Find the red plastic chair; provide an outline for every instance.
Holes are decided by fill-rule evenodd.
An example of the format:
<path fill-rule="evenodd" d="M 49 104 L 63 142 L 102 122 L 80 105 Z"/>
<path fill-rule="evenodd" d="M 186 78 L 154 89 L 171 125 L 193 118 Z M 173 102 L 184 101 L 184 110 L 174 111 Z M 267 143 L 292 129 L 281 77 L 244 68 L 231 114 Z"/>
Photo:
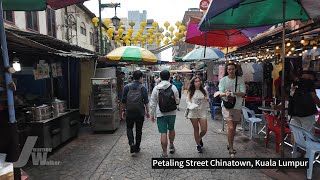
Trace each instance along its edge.
<path fill-rule="evenodd" d="M 272 115 L 265 113 L 264 113 L 267 124 L 266 140 L 265 144 L 267 148 L 269 140 L 270 133 L 271 134 L 273 131 L 276 137 L 276 151 L 278 154 L 281 141 L 281 121 L 276 117 Z M 285 123 L 285 136 L 291 133 L 291 130 L 289 128 L 287 123 Z"/>

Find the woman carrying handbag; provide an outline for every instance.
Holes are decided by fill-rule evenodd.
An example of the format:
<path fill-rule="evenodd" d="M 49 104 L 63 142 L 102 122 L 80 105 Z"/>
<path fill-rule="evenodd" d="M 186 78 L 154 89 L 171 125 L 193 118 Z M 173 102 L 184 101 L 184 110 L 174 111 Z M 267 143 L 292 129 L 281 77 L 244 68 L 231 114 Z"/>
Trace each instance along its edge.
<path fill-rule="evenodd" d="M 229 152 L 230 158 L 234 158 L 236 153 L 233 146 L 236 129 L 237 124 L 241 121 L 241 108 L 243 100 L 242 96 L 245 96 L 245 92 L 246 90 L 244 81 L 242 77 L 238 73 L 236 64 L 230 63 L 226 65 L 226 72 L 224 77 L 220 80 L 219 84 L 219 88 L 220 96 L 222 100 L 222 113 L 223 117 L 227 123 L 228 127 L 228 144 L 227 148 Z"/>

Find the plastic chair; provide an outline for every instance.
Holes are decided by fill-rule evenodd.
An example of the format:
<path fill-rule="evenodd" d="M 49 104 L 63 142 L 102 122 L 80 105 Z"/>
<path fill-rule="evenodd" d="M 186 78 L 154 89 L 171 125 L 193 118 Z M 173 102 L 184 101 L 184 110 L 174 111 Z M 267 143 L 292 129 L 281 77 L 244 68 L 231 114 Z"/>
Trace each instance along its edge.
<path fill-rule="evenodd" d="M 306 151 L 306 154 L 309 160 L 309 167 L 307 170 L 307 178 L 310 179 L 312 178 L 313 165 L 315 160 L 315 153 L 320 152 L 320 139 L 317 139 L 313 134 L 301 127 L 291 124 L 289 124 L 289 126 L 293 133 L 295 142 L 294 141 L 292 157 L 296 157 L 297 149 L 298 147 Z"/>
<path fill-rule="evenodd" d="M 281 121 L 276 117 L 272 115 L 266 113 L 264 114 L 266 119 L 267 125 L 266 137 L 266 141 L 265 143 L 266 147 L 268 146 L 269 138 L 270 135 L 273 131 L 276 137 L 276 151 L 278 154 L 281 141 Z M 285 128 L 284 130 L 285 136 L 291 133 L 291 131 L 288 127 L 288 125 L 289 124 L 285 123 Z"/>
<path fill-rule="evenodd" d="M 244 120 L 248 122 L 249 123 L 250 139 L 252 139 L 253 131 L 256 133 L 257 133 L 257 129 L 256 125 L 257 123 L 261 123 L 262 121 L 262 119 L 261 118 L 257 118 L 254 112 L 254 111 L 251 110 L 246 107 L 243 106 L 242 108 L 242 112 Z M 249 116 L 250 114 L 250 118 Z"/>

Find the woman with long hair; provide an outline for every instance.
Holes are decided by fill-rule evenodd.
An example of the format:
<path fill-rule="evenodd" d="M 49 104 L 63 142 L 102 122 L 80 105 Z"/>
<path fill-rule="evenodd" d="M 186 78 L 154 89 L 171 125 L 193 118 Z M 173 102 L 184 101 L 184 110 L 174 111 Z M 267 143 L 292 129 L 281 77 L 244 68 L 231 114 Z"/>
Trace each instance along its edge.
<path fill-rule="evenodd" d="M 203 142 L 202 139 L 206 133 L 207 131 L 207 112 L 208 94 L 204 89 L 202 81 L 200 77 L 196 76 L 191 80 L 188 91 L 187 96 L 187 105 L 188 113 L 187 118 L 189 118 L 190 119 L 194 129 L 194 137 L 197 145 L 197 149 L 199 153 L 202 153 Z M 201 131 L 199 134 L 199 127 L 200 126 Z"/>
<path fill-rule="evenodd" d="M 245 96 L 246 89 L 245 85 L 244 80 L 238 73 L 237 67 L 234 63 L 230 63 L 226 65 L 226 71 L 225 76 L 221 79 L 219 83 L 219 87 L 220 97 L 222 97 L 222 114 L 224 118 L 228 125 L 228 144 L 227 148 L 229 152 L 230 158 L 234 158 L 236 153 L 233 146 L 236 129 L 237 124 L 241 121 L 241 108 L 243 100 L 242 96 Z"/>

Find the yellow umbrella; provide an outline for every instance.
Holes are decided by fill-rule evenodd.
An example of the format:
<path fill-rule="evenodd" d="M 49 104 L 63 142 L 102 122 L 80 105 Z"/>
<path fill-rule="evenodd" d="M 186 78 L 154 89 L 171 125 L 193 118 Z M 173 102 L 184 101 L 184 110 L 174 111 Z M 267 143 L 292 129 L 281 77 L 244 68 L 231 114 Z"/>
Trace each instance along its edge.
<path fill-rule="evenodd" d="M 115 49 L 108 54 L 106 56 L 107 59 L 115 61 L 133 61 L 142 62 L 140 61 L 147 62 L 157 62 L 157 60 L 158 60 L 156 56 L 148 50 L 135 46 L 125 46 Z"/>

